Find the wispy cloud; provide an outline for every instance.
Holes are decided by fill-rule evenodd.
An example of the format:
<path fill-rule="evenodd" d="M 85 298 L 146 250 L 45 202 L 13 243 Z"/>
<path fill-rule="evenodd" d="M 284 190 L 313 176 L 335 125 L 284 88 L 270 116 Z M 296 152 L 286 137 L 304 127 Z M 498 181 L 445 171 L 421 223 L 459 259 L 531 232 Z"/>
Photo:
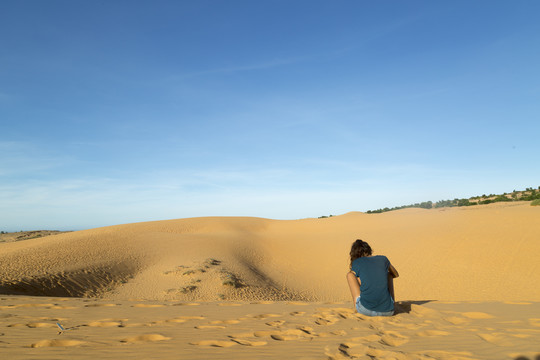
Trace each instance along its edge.
<path fill-rule="evenodd" d="M 79 229 L 133 222 L 202 216 L 253 216 L 280 219 L 293 219 L 366 210 L 430 200 L 434 201 L 473 194 L 465 193 L 459 182 L 466 180 L 466 191 L 485 191 L 485 182 L 478 175 L 442 169 L 431 169 L 421 166 L 410 166 L 402 164 L 360 167 L 346 162 L 338 162 L 332 165 L 317 163 L 326 169 L 318 170 L 315 163 L 309 165 L 309 169 L 239 169 L 233 170 L 219 169 L 199 171 L 187 170 L 172 172 L 159 172 L 149 175 L 125 178 L 104 177 L 37 180 L 29 180 L 0 184 L 0 229 L 13 230 L 42 228 Z"/>
<path fill-rule="evenodd" d="M 186 189 L 169 180 L 159 184 L 129 183 L 123 180 L 99 179 L 83 180 L 65 180 L 34 182 L 22 184 L 1 185 L 0 190 L 2 227 L 9 225 L 11 230 L 45 228 L 77 229 L 142 221 L 201 216 L 252 216 L 283 219 L 301 218 L 356 210 L 366 202 L 361 197 L 373 196 L 374 191 L 346 188 L 310 189 L 270 188 L 263 191 L 257 188 L 241 187 L 226 187 L 209 191 L 205 189 Z M 237 174 L 230 178 L 238 178 Z"/>

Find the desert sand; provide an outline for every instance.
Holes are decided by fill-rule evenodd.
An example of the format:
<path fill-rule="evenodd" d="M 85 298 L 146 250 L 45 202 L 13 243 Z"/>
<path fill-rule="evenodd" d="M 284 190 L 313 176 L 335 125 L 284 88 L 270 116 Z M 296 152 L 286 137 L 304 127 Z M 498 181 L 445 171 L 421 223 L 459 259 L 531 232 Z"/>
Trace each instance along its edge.
<path fill-rule="evenodd" d="M 277 220 L 242 217 L 207 217 L 120 225 L 0 244 L 0 336 L 0 357 L 12 359 L 104 358 L 225 359 L 293 358 L 299 359 L 536 359 L 540 353 L 540 207 L 531 207 L 528 201 L 459 208 L 409 209 L 379 214 L 350 213 L 325 219 Z M 387 318 L 369 318 L 355 313 L 345 279 L 351 242 L 358 238 L 368 241 L 376 254 L 385 254 L 402 275 L 395 282 L 398 314 Z M 68 330 L 61 332 L 56 322 Z"/>

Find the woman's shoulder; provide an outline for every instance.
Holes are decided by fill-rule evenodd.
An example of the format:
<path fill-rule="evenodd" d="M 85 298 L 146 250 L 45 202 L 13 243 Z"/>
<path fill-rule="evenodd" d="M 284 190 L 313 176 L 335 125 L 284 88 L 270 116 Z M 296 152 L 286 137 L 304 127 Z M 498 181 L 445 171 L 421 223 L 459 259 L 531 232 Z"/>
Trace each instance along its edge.
<path fill-rule="evenodd" d="M 386 262 L 389 261 L 387 257 L 384 255 L 371 255 L 373 256 L 361 257 L 360 257 L 354 260 L 353 263 L 353 264 L 357 263 L 368 262 L 377 262 L 382 261 Z"/>
<path fill-rule="evenodd" d="M 384 255 L 377 255 L 373 257 L 378 259 L 378 261 L 379 261 L 387 263 L 389 263 L 389 259 Z"/>

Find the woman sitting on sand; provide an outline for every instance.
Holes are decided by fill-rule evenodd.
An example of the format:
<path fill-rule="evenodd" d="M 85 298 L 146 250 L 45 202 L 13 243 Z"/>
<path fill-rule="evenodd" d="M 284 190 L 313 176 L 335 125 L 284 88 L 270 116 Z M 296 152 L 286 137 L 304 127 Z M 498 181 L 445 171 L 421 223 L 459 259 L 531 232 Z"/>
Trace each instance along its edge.
<path fill-rule="evenodd" d="M 392 265 L 385 255 L 372 256 L 372 250 L 370 246 L 367 242 L 360 240 L 356 240 L 352 245 L 350 253 L 350 265 L 351 271 L 347 273 L 347 278 L 351 293 L 358 313 L 370 316 L 392 316 L 394 313 L 394 298 L 393 279 L 399 276 L 398 272 Z"/>

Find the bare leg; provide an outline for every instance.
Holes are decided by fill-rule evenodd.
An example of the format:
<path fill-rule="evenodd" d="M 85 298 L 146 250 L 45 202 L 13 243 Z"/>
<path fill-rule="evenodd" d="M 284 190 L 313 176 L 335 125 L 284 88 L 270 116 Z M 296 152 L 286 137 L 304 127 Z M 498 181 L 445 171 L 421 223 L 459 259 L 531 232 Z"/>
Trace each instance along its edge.
<path fill-rule="evenodd" d="M 393 284 L 393 277 L 389 272 L 388 277 L 388 289 L 391 296 L 395 303 L 394 285 Z"/>
<path fill-rule="evenodd" d="M 353 304 L 356 305 L 356 300 L 359 295 L 360 297 L 360 279 L 356 277 L 356 275 L 352 272 L 348 272 L 347 275 L 347 279 L 353 300 Z"/>

